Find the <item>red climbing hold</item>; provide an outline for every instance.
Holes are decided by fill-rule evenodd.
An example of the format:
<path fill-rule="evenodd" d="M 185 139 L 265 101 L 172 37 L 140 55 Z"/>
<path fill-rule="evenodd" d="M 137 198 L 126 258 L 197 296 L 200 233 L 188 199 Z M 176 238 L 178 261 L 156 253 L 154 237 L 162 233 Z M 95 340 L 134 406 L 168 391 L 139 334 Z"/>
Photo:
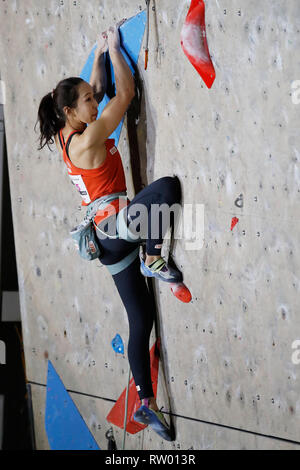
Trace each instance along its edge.
<path fill-rule="evenodd" d="M 182 283 L 171 283 L 169 284 L 172 292 L 177 298 L 183 302 L 188 303 L 191 301 L 192 297 L 191 293 L 185 284 L 181 282 Z"/>
<path fill-rule="evenodd" d="M 142 430 L 147 427 L 146 425 L 139 423 L 134 420 L 134 414 L 141 405 L 141 402 L 138 395 L 134 379 L 132 378 L 129 384 L 128 402 L 127 413 L 126 431 L 131 434 L 134 434 Z M 124 425 L 125 408 L 126 388 L 125 388 L 115 404 L 106 417 L 107 421 L 123 429 Z M 159 359 L 160 339 L 159 337 L 150 350 L 150 355 L 151 377 L 154 396 L 156 397 L 157 393 L 158 372 L 159 364 Z"/>
<path fill-rule="evenodd" d="M 181 45 L 184 52 L 193 66 L 194 66 L 206 84 L 210 89 L 215 79 L 215 71 L 210 56 L 206 38 L 205 17 L 205 5 L 203 0 L 192 0 L 186 19 L 181 31 Z"/>
<path fill-rule="evenodd" d="M 237 217 L 233 217 L 231 223 L 231 230 L 232 230 L 239 220 Z"/>

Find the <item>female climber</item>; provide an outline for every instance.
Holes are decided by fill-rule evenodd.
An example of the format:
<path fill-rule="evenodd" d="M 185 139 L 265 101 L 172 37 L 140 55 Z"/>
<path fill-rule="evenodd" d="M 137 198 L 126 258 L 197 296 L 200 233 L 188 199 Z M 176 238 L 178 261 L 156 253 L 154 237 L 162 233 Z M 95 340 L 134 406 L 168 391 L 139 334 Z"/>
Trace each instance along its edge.
<path fill-rule="evenodd" d="M 87 207 L 98 200 L 103 204 L 109 195 L 110 199 L 104 210 L 98 211 L 94 219 L 97 235 L 102 253 L 100 259 L 102 264 L 106 266 L 111 274 L 128 316 L 129 326 L 128 359 L 142 406 L 135 413 L 135 420 L 151 426 L 163 439 L 172 440 L 169 427 L 157 405 L 152 388 L 150 366 L 149 341 L 154 319 L 155 306 L 145 281 L 145 277 L 154 277 L 162 281 L 175 283 L 182 281 L 181 272 L 169 266 L 161 255 L 162 244 L 166 228 L 160 219 L 155 227 L 151 227 L 151 212 L 153 205 L 166 204 L 170 207 L 175 204 L 180 204 L 181 192 L 179 179 L 169 176 L 160 178 L 143 189 L 130 201 L 126 195 L 126 182 L 121 157 L 110 136 L 122 119 L 135 95 L 135 85 L 133 76 L 120 50 L 119 23 L 102 34 L 98 42 L 90 82 L 77 77 L 72 77 L 61 80 L 54 89 L 43 97 L 39 105 L 37 122 L 40 127 L 40 150 L 46 145 L 56 143 L 57 148 L 67 166 L 69 176 L 82 197 L 82 205 Z M 142 239 L 123 238 L 108 233 L 107 228 L 113 220 L 117 221 L 125 206 L 126 210 L 125 224 L 132 236 L 131 225 L 137 217 L 142 227 L 147 226 L 145 257 L 139 257 L 139 249 Z M 97 120 L 98 106 L 106 91 L 106 81 L 104 54 L 108 50 L 115 74 L 116 92 Z M 156 228 L 156 238 L 151 237 L 152 228 Z M 134 208 L 142 206 L 147 210 L 139 212 Z M 144 218 L 140 216 L 141 212 L 145 214 Z"/>

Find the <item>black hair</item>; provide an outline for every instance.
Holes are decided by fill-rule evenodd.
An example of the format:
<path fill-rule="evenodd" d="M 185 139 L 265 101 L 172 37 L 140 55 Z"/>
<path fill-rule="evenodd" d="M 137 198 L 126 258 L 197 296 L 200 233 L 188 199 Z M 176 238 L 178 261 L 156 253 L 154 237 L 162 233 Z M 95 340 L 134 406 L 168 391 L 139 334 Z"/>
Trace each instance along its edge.
<path fill-rule="evenodd" d="M 53 136 L 66 124 L 66 116 L 63 110 L 65 106 L 72 108 L 76 108 L 77 101 L 79 96 L 78 87 L 84 80 L 79 77 L 70 77 L 60 81 L 54 90 L 43 97 L 40 103 L 38 111 L 38 118 L 34 128 L 35 129 L 38 122 L 40 126 L 40 147 L 37 149 L 40 150 L 47 144 L 50 151 L 49 143 L 54 144 Z"/>

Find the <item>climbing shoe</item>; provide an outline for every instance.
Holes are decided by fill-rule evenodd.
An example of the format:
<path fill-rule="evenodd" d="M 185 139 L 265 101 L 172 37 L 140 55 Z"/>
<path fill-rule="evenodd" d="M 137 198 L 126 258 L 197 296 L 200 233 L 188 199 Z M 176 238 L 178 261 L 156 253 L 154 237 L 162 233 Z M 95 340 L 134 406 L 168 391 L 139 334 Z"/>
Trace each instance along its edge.
<path fill-rule="evenodd" d="M 165 420 L 163 415 L 161 411 L 155 411 L 151 409 L 144 405 L 143 405 L 134 413 L 134 420 L 138 422 L 142 423 L 146 425 L 150 425 L 153 430 L 160 436 L 164 439 L 168 441 L 172 441 L 173 439 L 171 435 L 170 428 Z"/>
<path fill-rule="evenodd" d="M 146 266 L 144 261 L 141 257 L 140 272 L 146 277 L 154 277 L 162 281 L 171 283 L 175 283 L 182 282 L 183 278 L 182 277 L 182 273 L 168 265 L 164 259 L 160 258 L 156 260 L 148 266 Z"/>

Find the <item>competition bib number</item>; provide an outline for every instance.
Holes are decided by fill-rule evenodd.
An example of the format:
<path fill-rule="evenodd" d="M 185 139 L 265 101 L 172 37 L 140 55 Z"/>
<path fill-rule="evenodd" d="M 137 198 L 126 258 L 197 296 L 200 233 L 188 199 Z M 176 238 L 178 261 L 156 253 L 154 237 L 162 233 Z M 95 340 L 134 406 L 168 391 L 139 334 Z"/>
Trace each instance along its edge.
<path fill-rule="evenodd" d="M 80 194 L 86 204 L 88 204 L 92 201 L 91 200 L 84 182 L 82 176 L 80 175 L 71 175 L 69 174 L 70 177 L 72 182 L 76 187 Z"/>

